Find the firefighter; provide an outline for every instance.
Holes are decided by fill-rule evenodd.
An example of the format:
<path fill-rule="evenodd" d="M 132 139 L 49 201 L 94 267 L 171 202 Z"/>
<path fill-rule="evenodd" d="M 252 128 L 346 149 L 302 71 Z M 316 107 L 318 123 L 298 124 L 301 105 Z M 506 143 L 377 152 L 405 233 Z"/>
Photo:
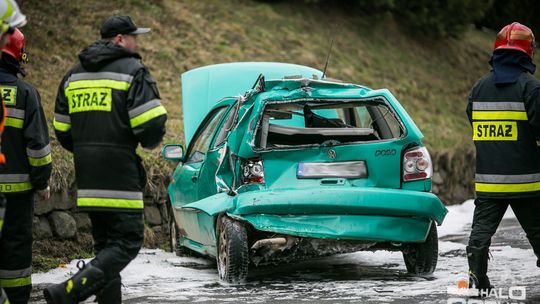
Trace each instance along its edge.
<path fill-rule="evenodd" d="M 140 61 L 141 57 L 137 52 L 137 36 L 151 31 L 147 28 L 137 28 L 129 16 L 112 16 L 103 23 L 100 31 L 102 39 L 92 44 L 80 53 L 79 62 L 66 74 L 59 86 L 55 107 L 54 126 L 57 137 L 63 147 L 73 152 L 76 174 L 78 209 L 88 212 L 91 220 L 96 256 L 92 261 L 80 267 L 80 271 L 67 281 L 45 289 L 44 294 L 48 303 L 77 303 L 96 293 L 98 303 L 121 303 L 121 279 L 119 273 L 138 253 L 143 243 L 143 192 L 146 181 L 146 175 L 136 151 L 138 144 L 151 150 L 159 145 L 165 133 L 166 111 L 162 105 L 156 83 L 145 66 Z"/>
<path fill-rule="evenodd" d="M 42 199 L 48 199 L 50 194 L 48 182 L 51 174 L 52 163 L 47 124 L 38 91 L 30 84 L 18 78 L 26 75 L 21 63 L 26 61 L 25 44 L 25 37 L 19 29 L 15 29 L 2 51 L 2 56 L 0 60 L 0 89 L 6 109 L 5 129 L 2 135 L 3 149 L 7 162 L 0 170 L 0 190 L 5 196 L 7 203 L 5 214 L 5 225 L 0 243 L 0 274 L 2 278 L 0 286 L 4 288 L 9 298 L 11 303 L 28 303 L 31 289 L 32 233 L 33 209 L 35 192 Z"/>
<path fill-rule="evenodd" d="M 492 70 L 477 81 L 471 91 L 468 99 L 467 114 L 473 130 L 473 139 L 476 149 L 476 167 L 475 184 L 476 196 L 472 227 L 467 250 L 470 284 L 480 290 L 480 295 L 487 295 L 493 287 L 487 277 L 489 248 L 493 236 L 507 208 L 511 207 L 525 232 L 536 256 L 540 258 L 540 156 L 536 141 L 540 136 L 540 83 L 533 75 L 536 68 L 532 61 L 534 55 L 535 41 L 533 33 L 529 28 L 519 23 L 515 22 L 504 27 L 497 35 L 490 63 Z"/>
<path fill-rule="evenodd" d="M 3 16 L 3 20 L 0 20 L 0 48 L 3 48 L 8 41 L 9 35 L 11 35 L 16 27 L 23 27 L 26 23 L 26 17 L 20 10 L 16 2 L 12 0 L 2 0 L 0 3 L 0 16 Z M 6 199 L 0 191 L 0 240 L 4 221 Z M 0 135 L 4 130 L 5 110 L 1 97 L 0 100 Z M 0 286 L 0 304 L 8 304 L 10 303 L 3 289 Z M 0 152 L 0 166 L 4 165 L 6 160 L 4 154 Z M 0 273 L 0 282 L 4 279 L 2 273 Z"/>

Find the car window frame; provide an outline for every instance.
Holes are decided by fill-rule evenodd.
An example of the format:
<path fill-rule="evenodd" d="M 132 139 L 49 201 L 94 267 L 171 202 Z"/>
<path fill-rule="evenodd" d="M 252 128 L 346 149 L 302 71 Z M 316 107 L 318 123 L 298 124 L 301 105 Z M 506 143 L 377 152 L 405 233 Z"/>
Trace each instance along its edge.
<path fill-rule="evenodd" d="M 225 126 L 225 125 L 229 120 L 230 119 L 234 119 L 234 116 L 238 114 L 239 107 L 237 107 L 239 102 L 237 99 L 236 101 L 229 105 L 227 106 L 229 107 L 227 111 L 224 115 L 221 122 L 220 122 L 212 140 L 209 151 L 213 151 L 217 149 L 225 143 L 226 143 L 231 130 L 228 131 L 223 138 L 222 142 L 217 142 L 218 138 L 218 137 Z"/>
<path fill-rule="evenodd" d="M 192 164 L 197 163 L 204 162 L 204 157 L 200 160 L 196 161 L 190 161 L 190 157 L 192 156 L 193 149 L 201 133 L 205 131 L 209 124 L 215 116 L 219 114 L 219 112 L 225 109 L 224 113 L 223 111 L 224 116 L 227 112 L 227 108 L 230 108 L 230 105 L 224 105 L 214 109 L 208 114 L 200 125 L 192 138 L 194 139 L 190 143 L 188 148 L 186 152 L 185 164 Z M 207 152 L 205 154 L 211 151 L 211 146 L 214 140 L 216 130 L 213 131 L 212 138 L 209 144 Z M 221 117 L 218 123 L 218 128 L 222 124 L 223 118 L 225 117 Z"/>

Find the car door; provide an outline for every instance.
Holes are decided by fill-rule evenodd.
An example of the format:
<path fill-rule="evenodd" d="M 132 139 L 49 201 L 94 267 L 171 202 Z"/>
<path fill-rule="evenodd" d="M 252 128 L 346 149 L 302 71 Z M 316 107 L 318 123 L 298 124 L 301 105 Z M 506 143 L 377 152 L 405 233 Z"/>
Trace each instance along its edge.
<path fill-rule="evenodd" d="M 231 186 L 231 182 L 227 181 L 221 180 L 222 185 L 219 185 L 215 182 L 222 177 L 216 175 L 221 164 L 221 159 L 229 157 L 225 145 L 228 134 L 233 123 L 234 123 L 238 108 L 235 99 L 230 99 L 231 105 L 226 113 L 222 122 L 216 130 L 215 136 L 211 144 L 204 164 L 200 171 L 199 179 L 199 183 L 206 186 L 198 188 L 197 200 L 201 200 L 215 194 L 219 188 L 223 190 L 223 186 Z M 229 164 L 224 166 L 230 168 Z M 229 163 L 226 160 L 225 163 Z"/>
<path fill-rule="evenodd" d="M 187 151 L 185 161 L 182 165 L 175 173 L 174 179 L 177 183 L 175 194 L 175 207 L 179 212 L 178 226 L 183 235 L 193 240 L 200 240 L 200 231 L 198 227 L 197 216 L 198 211 L 184 206 L 197 200 L 199 188 L 206 186 L 200 184 L 200 172 L 204 165 L 208 151 L 216 130 L 220 123 L 227 109 L 227 105 L 213 110 L 206 118 L 201 125 L 196 134 Z"/>

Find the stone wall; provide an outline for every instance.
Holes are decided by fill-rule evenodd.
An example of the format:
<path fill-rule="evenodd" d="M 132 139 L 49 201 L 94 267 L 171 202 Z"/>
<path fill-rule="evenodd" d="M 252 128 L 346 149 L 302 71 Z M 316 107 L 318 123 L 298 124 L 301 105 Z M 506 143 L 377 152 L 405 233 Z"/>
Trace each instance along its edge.
<path fill-rule="evenodd" d="M 33 229 L 34 239 L 39 241 L 49 239 L 78 241 L 79 239 L 85 240 L 88 238 L 79 238 L 80 234 L 91 234 L 91 221 L 87 214 L 78 212 L 76 206 L 75 191 L 73 190 L 52 194 L 51 199 L 44 201 L 36 200 L 34 212 Z M 144 215 L 146 226 L 145 237 L 146 247 L 156 247 L 164 243 L 168 229 L 167 223 L 168 215 L 166 200 L 166 191 L 150 193 L 147 189 L 144 199 Z"/>
<path fill-rule="evenodd" d="M 461 203 L 468 199 L 474 198 L 474 185 L 475 163 L 475 152 L 468 150 L 457 150 L 455 151 L 447 151 L 435 152 L 431 155 L 434 165 L 433 186 L 432 191 L 440 197 L 446 205 L 449 205 Z"/>

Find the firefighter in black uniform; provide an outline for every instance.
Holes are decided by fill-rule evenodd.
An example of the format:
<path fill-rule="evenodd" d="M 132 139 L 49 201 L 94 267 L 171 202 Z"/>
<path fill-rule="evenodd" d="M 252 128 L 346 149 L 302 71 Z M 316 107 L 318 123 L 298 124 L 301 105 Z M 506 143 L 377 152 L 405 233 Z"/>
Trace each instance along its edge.
<path fill-rule="evenodd" d="M 0 1 L 0 15 L 3 16 L 0 20 L 0 48 L 3 48 L 7 43 L 10 35 L 14 32 L 15 28 L 24 26 L 26 23 L 26 17 L 20 10 L 17 4 L 14 0 Z M 0 240 L 1 238 L 2 227 L 3 228 L 6 203 L 5 197 L 0 191 Z M 4 104 L 0 95 L 0 134 L 2 134 L 4 130 L 4 124 L 6 113 Z M 8 304 L 10 303 L 0 283 L 0 304 Z M 0 166 L 5 165 L 6 161 L 5 155 L 0 150 Z M 0 281 L 3 279 L 0 273 Z"/>
<path fill-rule="evenodd" d="M 121 281 L 119 273 L 137 254 L 143 243 L 143 192 L 146 181 L 146 175 L 136 151 L 139 142 L 143 148 L 154 148 L 159 145 L 165 132 L 166 112 L 160 101 L 160 96 L 155 82 L 146 68 L 140 61 L 141 57 L 137 52 L 137 35 L 149 32 L 149 28 L 137 28 L 129 16 L 114 16 L 104 22 L 101 29 L 101 39 L 88 47 L 79 55 L 80 62 L 68 72 L 60 84 L 55 107 L 54 126 L 57 137 L 64 148 L 73 152 L 76 172 L 78 209 L 89 212 L 92 223 L 96 257 L 66 282 L 49 287 L 44 292 L 47 303 L 77 303 L 96 293 L 98 303 L 121 303 Z"/>
<path fill-rule="evenodd" d="M 15 29 L 7 44 L 2 50 L 2 56 L 0 60 L 0 89 L 6 109 L 5 129 L 2 135 L 3 151 L 6 157 L 6 165 L 0 169 L 0 191 L 6 196 L 7 204 L 4 221 L 5 225 L 0 243 L 0 286 L 4 288 L 9 298 L 11 303 L 27 303 L 29 299 L 31 290 L 32 235 L 32 228 L 34 197 L 36 192 L 41 199 L 49 199 L 49 188 L 48 183 L 51 173 L 52 163 L 47 124 L 38 92 L 33 86 L 22 80 L 18 79 L 17 75 L 26 75 L 20 63 L 26 60 L 24 36 L 20 30 Z"/>
<path fill-rule="evenodd" d="M 486 295 L 493 288 L 487 276 L 488 252 L 492 237 L 509 205 L 510 205 L 526 234 L 535 254 L 540 258 L 540 155 L 536 140 L 540 135 L 540 83 L 533 75 L 536 68 L 532 61 L 535 45 L 534 36 L 530 28 L 515 22 L 506 26 L 498 33 L 490 63 L 493 69 L 476 82 L 469 96 L 467 110 L 468 117 L 472 125 L 473 139 L 476 149 L 476 170 L 475 181 L 476 197 L 472 228 L 467 251 L 470 285 L 480 289 L 480 295 Z"/>

